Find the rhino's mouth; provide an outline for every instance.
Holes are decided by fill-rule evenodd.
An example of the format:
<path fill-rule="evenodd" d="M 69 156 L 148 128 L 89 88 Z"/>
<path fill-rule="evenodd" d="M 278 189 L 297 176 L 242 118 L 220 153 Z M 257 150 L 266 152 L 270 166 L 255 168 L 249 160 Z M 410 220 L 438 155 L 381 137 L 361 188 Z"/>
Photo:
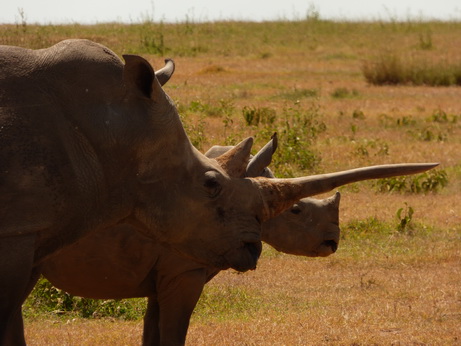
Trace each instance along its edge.
<path fill-rule="evenodd" d="M 333 253 L 336 252 L 336 251 L 338 247 L 338 243 L 334 240 L 327 240 L 325 241 L 324 241 L 322 245 L 326 247 L 330 247 Z"/>
<path fill-rule="evenodd" d="M 256 264 L 261 254 L 262 250 L 262 246 L 261 242 L 256 242 L 258 243 L 252 242 L 247 242 L 245 243 L 244 244 L 244 249 L 249 253 L 255 264 L 255 268 L 256 266 Z"/>
<path fill-rule="evenodd" d="M 227 253 L 225 257 L 230 267 L 238 271 L 243 272 L 256 269 L 256 265 L 262 251 L 262 243 L 259 241 L 243 241 L 240 247 L 235 248 Z"/>
<path fill-rule="evenodd" d="M 338 247 L 338 242 L 335 240 L 326 240 L 321 243 L 321 244 L 318 251 L 314 257 L 318 257 L 317 256 L 321 257 L 325 257 L 335 253 Z"/>

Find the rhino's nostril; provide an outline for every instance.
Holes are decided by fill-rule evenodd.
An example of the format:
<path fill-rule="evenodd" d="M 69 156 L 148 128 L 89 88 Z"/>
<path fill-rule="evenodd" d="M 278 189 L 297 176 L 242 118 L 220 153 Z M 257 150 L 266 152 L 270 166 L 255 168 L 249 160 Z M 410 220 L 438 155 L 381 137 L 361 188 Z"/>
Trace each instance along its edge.
<path fill-rule="evenodd" d="M 258 260 L 262 250 L 262 247 L 260 243 L 245 243 L 244 246 L 250 254 L 255 262 Z"/>
<path fill-rule="evenodd" d="M 335 251 L 336 253 L 336 251 L 338 247 L 338 243 L 334 240 L 327 240 L 322 243 L 326 246 L 332 247 L 331 248 L 334 253 Z"/>

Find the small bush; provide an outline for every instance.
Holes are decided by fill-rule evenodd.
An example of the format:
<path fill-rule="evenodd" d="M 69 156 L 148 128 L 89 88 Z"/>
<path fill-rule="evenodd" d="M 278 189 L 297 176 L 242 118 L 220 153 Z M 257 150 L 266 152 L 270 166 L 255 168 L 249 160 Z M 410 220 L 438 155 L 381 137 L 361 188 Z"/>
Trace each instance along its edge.
<path fill-rule="evenodd" d="M 409 58 L 403 58 L 394 54 L 383 54 L 374 61 L 367 61 L 362 66 L 362 72 L 368 83 L 375 85 L 395 85 L 399 84 L 410 85 L 423 85 L 440 86 L 461 85 L 461 64 L 451 64 L 446 62 L 430 63 L 426 61 Z"/>
<path fill-rule="evenodd" d="M 364 140 L 360 142 L 356 142 L 356 147 L 353 152 L 357 155 L 365 157 L 376 156 L 385 156 L 389 155 L 389 146 L 386 142 L 378 140 Z"/>
<path fill-rule="evenodd" d="M 276 119 L 276 110 L 267 107 L 259 108 L 253 107 L 249 107 L 245 106 L 242 110 L 242 113 L 246 123 L 249 126 L 257 126 L 260 124 L 270 125 L 274 123 Z"/>
<path fill-rule="evenodd" d="M 57 315 L 69 315 L 86 318 L 91 318 L 112 317 L 128 320 L 141 319 L 146 310 L 146 299 L 142 298 L 135 299 L 113 300 L 102 300 L 90 299 L 74 296 L 52 286 L 45 278 L 41 278 L 28 298 L 24 306 L 24 313 L 26 316 L 35 315 L 43 313 L 49 313 Z"/>
<path fill-rule="evenodd" d="M 283 177 L 292 177 L 297 170 L 313 170 L 320 162 L 320 156 L 312 150 L 312 142 L 318 135 L 326 130 L 326 126 L 320 118 L 319 107 L 314 105 L 306 109 L 302 107 L 300 102 L 295 102 L 293 106 L 284 109 L 281 115 L 277 115 L 275 110 L 266 107 L 260 108 L 244 107 L 241 111 L 247 125 L 256 127 L 259 130 L 255 137 L 265 143 L 275 131 L 278 133 L 279 141 L 279 145 L 276 153 L 273 158 L 272 165 L 278 176 Z"/>
<path fill-rule="evenodd" d="M 279 136 L 279 147 L 273 161 L 274 169 L 280 177 L 290 177 L 294 176 L 297 170 L 304 171 L 308 170 L 312 171 L 321 161 L 320 155 L 312 149 L 312 142 L 318 135 L 326 130 L 326 126 L 320 118 L 319 109 L 316 105 L 304 110 L 299 103 L 295 103 L 295 105 L 284 110 L 282 117 L 283 120 L 278 124 L 276 131 Z"/>
<path fill-rule="evenodd" d="M 352 114 L 352 118 L 355 119 L 363 120 L 365 119 L 365 115 L 364 112 L 358 109 L 354 110 Z"/>
<path fill-rule="evenodd" d="M 405 204 L 405 208 L 399 208 L 397 211 L 396 216 L 399 221 L 397 227 L 397 231 L 400 233 L 405 233 L 411 235 L 412 235 L 413 227 L 412 218 L 413 220 L 414 209 L 406 203 Z"/>
<path fill-rule="evenodd" d="M 331 97 L 338 99 L 353 98 L 359 96 L 359 92 L 355 89 L 349 90 L 350 89 L 343 87 L 339 87 L 341 88 L 337 88 L 331 93 Z"/>
<path fill-rule="evenodd" d="M 443 170 L 433 170 L 417 175 L 387 178 L 378 180 L 375 184 L 379 192 L 391 192 L 393 191 L 403 193 L 421 193 L 436 192 L 448 185 L 447 173 Z"/>

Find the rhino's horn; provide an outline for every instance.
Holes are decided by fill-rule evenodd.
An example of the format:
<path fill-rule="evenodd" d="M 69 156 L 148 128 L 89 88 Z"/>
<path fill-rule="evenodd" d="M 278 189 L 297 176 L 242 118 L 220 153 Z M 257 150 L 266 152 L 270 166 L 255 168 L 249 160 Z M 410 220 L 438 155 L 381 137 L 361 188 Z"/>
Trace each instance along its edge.
<path fill-rule="evenodd" d="M 253 143 L 253 137 L 249 137 L 228 151 L 221 155 L 216 158 L 216 160 L 227 174 L 232 177 L 241 178 L 245 176 L 246 169 L 250 155 L 251 150 Z"/>
<path fill-rule="evenodd" d="M 271 179 L 257 178 L 252 180 L 258 185 L 262 192 L 264 207 L 264 211 L 261 217 L 262 221 L 272 218 L 287 209 L 299 199 L 327 192 L 340 186 L 359 181 L 413 174 L 423 172 L 438 166 L 438 163 L 418 163 L 412 164 L 395 164 L 375 166 L 353 169 L 340 172 L 288 179 Z"/>
<path fill-rule="evenodd" d="M 273 155 L 277 148 L 278 143 L 277 134 L 278 133 L 274 133 L 269 142 L 251 159 L 246 169 L 246 176 L 253 177 L 262 176 L 264 169 L 270 165 Z"/>
<path fill-rule="evenodd" d="M 165 59 L 165 66 L 159 70 L 155 72 L 155 74 L 161 86 L 162 86 L 167 83 L 173 74 L 175 70 L 175 65 L 173 60 L 171 59 Z"/>

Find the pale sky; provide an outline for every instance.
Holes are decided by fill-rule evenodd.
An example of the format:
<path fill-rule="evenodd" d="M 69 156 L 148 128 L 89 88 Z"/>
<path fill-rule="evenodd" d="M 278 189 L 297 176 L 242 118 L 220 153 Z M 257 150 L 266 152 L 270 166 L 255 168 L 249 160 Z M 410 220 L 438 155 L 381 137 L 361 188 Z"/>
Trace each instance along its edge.
<path fill-rule="evenodd" d="M 254 21 L 286 19 L 291 20 L 305 18 L 309 10 L 315 9 L 319 14 L 321 19 L 360 20 L 383 20 L 432 19 L 461 21 L 461 0 L 440 0 L 436 1 L 424 0 L 299 0 L 234 0 L 230 1 L 210 0 L 66 0 L 0 0 L 0 24 L 11 23 L 20 23 L 23 19 L 30 24 L 34 23 L 47 24 L 74 23 L 88 24 L 115 21 L 129 23 L 141 22 L 147 20 L 170 22 L 182 22 L 186 20 L 195 22 L 204 21 L 229 20 L 250 20 Z"/>

